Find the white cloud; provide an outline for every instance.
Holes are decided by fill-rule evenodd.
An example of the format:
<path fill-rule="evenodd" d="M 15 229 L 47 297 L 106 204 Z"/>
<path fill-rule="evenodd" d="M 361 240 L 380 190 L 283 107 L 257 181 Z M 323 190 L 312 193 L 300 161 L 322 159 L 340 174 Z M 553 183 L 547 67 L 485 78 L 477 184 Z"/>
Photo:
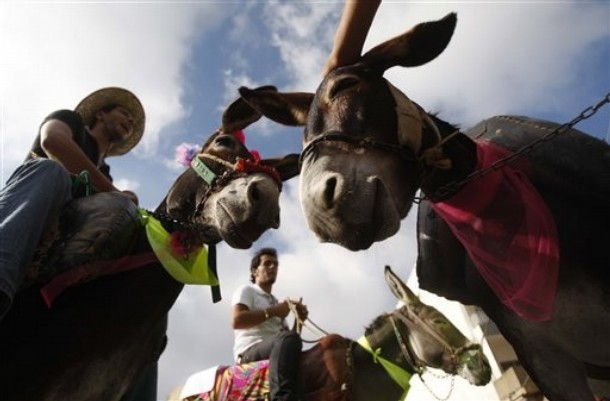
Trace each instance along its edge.
<path fill-rule="evenodd" d="M 140 188 L 140 182 L 131 180 L 123 178 L 118 180 L 112 181 L 115 186 L 115 187 L 121 190 L 129 190 L 135 192 Z"/>
<path fill-rule="evenodd" d="M 24 3 L 0 3 L 0 131 L 2 147 L 0 178 L 3 182 L 24 157 L 44 115 L 58 108 L 72 108 L 83 96 L 103 85 L 123 85 L 139 95 L 148 113 L 146 138 L 131 157 L 140 161 L 155 155 L 163 129 L 197 111 L 194 105 L 181 104 L 182 93 L 190 82 L 185 82 L 181 70 L 192 61 L 193 42 L 231 17 L 234 28 L 227 36 L 257 50 L 270 43 L 278 50 L 281 63 L 269 64 L 267 59 L 248 59 L 236 51 L 224 83 L 232 102 L 239 85 L 277 84 L 281 90 L 315 90 L 334 35 L 342 3 L 267 3 L 261 16 L 247 2 L 239 10 L 220 3 Z M 408 70 L 395 67 L 385 75 L 429 111 L 441 111 L 441 117 L 467 125 L 487 116 L 499 113 L 558 110 L 571 117 L 576 97 L 588 105 L 609 89 L 592 81 L 598 62 L 588 51 L 595 40 L 609 42 L 610 16 L 607 3 L 441 3 L 385 2 L 379 10 L 365 47 L 369 48 L 423 21 L 440 18 L 450 11 L 458 11 L 458 27 L 446 52 L 428 65 Z M 310 316 L 321 328 L 356 338 L 376 315 L 393 307 L 394 301 L 383 281 L 383 265 L 388 264 L 405 280 L 415 260 L 414 210 L 404 221 L 399 234 L 362 252 L 350 252 L 332 244 L 318 244 L 307 228 L 298 200 L 298 188 L 295 178 L 282 192 L 282 228 L 265 234 L 253 249 L 268 245 L 280 248 L 280 276 L 275 289 L 279 297 L 302 296 L 310 309 Z M 222 244 L 217 251 L 224 300 L 214 306 L 207 287 L 187 287 L 170 313 L 169 344 L 160 364 L 159 397 L 163 397 L 190 374 L 212 365 L 231 363 L 232 333 L 229 322 L 231 292 L 248 280 L 248 268 L 252 251 L 232 250 Z M 148 171 L 137 178 L 115 177 L 133 189 L 147 179 L 157 185 L 163 174 Z M 290 77 L 283 88 L 276 82 L 261 82 L 262 77 Z M 251 65 L 265 70 L 256 77 L 243 73 Z M 162 157 L 154 168 L 174 163 Z M 266 132 L 267 121 L 253 130 Z M 259 26 L 261 19 L 267 23 L 269 32 Z"/>
<path fill-rule="evenodd" d="M 3 61 L 0 70 L 0 90 L 2 157 L 2 182 L 25 156 L 43 118 L 52 111 L 61 108 L 72 108 L 90 92 L 104 86 L 124 86 L 138 95 L 144 105 L 147 115 L 146 135 L 135 151 L 141 158 L 156 153 L 160 131 L 170 123 L 184 117 L 185 109 L 180 100 L 184 84 L 181 69 L 190 56 L 192 38 L 219 24 L 228 8 L 211 4 L 190 5 L 180 4 L 90 3 L 0 3 L 0 53 Z"/>
<path fill-rule="evenodd" d="M 365 51 L 394 36 L 401 34 L 418 23 L 439 19 L 451 12 L 458 12 L 458 22 L 454 36 L 444 53 L 427 65 L 415 68 L 393 68 L 386 73 L 386 77 L 424 108 L 433 112 L 440 111 L 442 116 L 466 127 L 492 115 L 517 113 L 535 115 L 544 112 L 555 112 L 575 116 L 585 107 L 601 98 L 610 86 L 610 72 L 598 71 L 603 61 L 590 52 L 594 43 L 610 45 L 610 10 L 607 3 L 536 2 L 489 3 L 453 2 L 388 2 L 381 4 L 364 47 Z M 282 8 L 269 4 L 267 11 L 274 40 L 293 82 L 285 90 L 314 90 L 320 80 L 320 71 L 332 42 L 334 25 L 329 25 L 317 4 L 307 7 L 303 5 L 284 4 Z M 599 87 L 599 74 L 606 74 L 606 87 Z M 339 10 L 342 4 L 334 4 L 324 11 Z"/>
<path fill-rule="evenodd" d="M 465 125 L 471 125 L 486 117 L 498 114 L 524 113 L 531 115 L 550 110 L 564 111 L 568 116 L 581 111 L 574 106 L 577 96 L 591 103 L 604 94 L 604 88 L 599 88 L 600 92 L 592 92 L 587 84 L 598 66 L 583 63 L 584 53 L 592 43 L 604 38 L 608 44 L 610 16 L 608 8 L 602 4 L 588 5 L 564 3 L 492 4 L 418 5 L 407 8 L 402 5 L 390 4 L 380 10 L 380 17 L 388 20 L 387 26 L 397 26 L 405 23 L 398 20 L 398 15 L 409 14 L 411 22 L 407 28 L 415 23 L 413 16 L 421 20 L 436 20 L 451 11 L 457 11 L 458 21 L 455 33 L 445 52 L 427 65 L 413 69 L 395 68 L 386 74 L 391 81 L 427 109 L 440 110 L 443 115 Z M 384 29 L 373 30 L 370 43 L 378 43 L 384 39 Z M 589 89 L 589 93 L 578 90 L 579 86 Z"/>

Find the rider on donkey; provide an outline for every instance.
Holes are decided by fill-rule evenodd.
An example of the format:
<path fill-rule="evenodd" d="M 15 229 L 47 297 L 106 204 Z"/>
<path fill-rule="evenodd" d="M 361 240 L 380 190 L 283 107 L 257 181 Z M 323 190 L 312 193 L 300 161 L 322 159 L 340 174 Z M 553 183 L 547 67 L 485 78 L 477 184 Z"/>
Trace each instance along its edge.
<path fill-rule="evenodd" d="M 0 193 L 0 320 L 9 310 L 15 295 L 24 281 L 26 270 L 32 260 L 36 247 L 52 219 L 57 216 L 64 205 L 73 198 L 73 177 L 87 170 L 94 192 L 119 192 L 137 204 L 139 199 L 132 191 L 120 191 L 113 185 L 109 167 L 105 161 L 106 157 L 125 154 L 139 142 L 144 132 L 145 114 L 139 99 L 130 91 L 116 87 L 107 87 L 93 92 L 81 101 L 74 110 L 57 110 L 44 119 L 29 154 L 23 164 L 13 173 Z"/>

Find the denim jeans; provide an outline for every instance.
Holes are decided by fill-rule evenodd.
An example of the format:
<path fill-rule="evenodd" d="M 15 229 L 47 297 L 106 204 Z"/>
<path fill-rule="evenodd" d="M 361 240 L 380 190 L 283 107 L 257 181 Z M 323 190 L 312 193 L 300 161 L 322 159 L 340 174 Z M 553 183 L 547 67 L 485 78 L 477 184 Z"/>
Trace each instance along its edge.
<path fill-rule="evenodd" d="M 291 331 L 282 331 L 275 336 L 264 340 L 252 346 L 241 354 L 241 363 L 247 363 L 265 359 L 269 359 L 269 376 L 271 397 L 271 401 L 299 401 L 302 396 L 302 381 L 300 375 L 300 364 L 302 348 L 302 341 L 298 333 Z"/>
<path fill-rule="evenodd" d="M 11 305 L 16 292 L 21 285 L 27 268 L 30 264 L 36 248 L 51 218 L 59 212 L 64 204 L 72 198 L 71 188 L 72 184 L 71 177 L 67 170 L 59 163 L 48 159 L 40 158 L 27 161 L 14 171 L 4 187 L 0 191 L 0 320 L 5 316 Z"/>

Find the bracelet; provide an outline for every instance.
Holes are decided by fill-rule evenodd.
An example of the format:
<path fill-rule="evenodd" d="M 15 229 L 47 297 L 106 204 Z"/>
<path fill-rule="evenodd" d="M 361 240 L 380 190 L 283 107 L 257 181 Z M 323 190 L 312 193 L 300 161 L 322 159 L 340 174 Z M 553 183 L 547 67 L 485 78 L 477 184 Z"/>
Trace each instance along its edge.
<path fill-rule="evenodd" d="M 268 312 L 267 309 L 264 309 L 263 312 L 264 312 L 264 316 L 265 320 L 267 320 L 271 317 L 270 316 Z"/>

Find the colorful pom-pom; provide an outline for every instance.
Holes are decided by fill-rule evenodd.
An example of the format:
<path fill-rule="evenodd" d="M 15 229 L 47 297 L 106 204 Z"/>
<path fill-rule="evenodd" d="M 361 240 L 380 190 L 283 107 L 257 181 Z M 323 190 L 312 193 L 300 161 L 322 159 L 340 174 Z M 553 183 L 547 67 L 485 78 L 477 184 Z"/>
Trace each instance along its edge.
<path fill-rule="evenodd" d="M 196 156 L 200 149 L 198 145 L 186 143 L 183 143 L 176 147 L 175 161 L 186 167 L 190 167 L 192 159 Z"/>
<path fill-rule="evenodd" d="M 168 247 L 170 251 L 175 257 L 182 258 L 186 258 L 190 256 L 194 252 L 198 251 L 203 245 L 196 243 L 196 238 L 194 234 L 190 232 L 184 231 L 176 231 L 169 235 Z"/>

